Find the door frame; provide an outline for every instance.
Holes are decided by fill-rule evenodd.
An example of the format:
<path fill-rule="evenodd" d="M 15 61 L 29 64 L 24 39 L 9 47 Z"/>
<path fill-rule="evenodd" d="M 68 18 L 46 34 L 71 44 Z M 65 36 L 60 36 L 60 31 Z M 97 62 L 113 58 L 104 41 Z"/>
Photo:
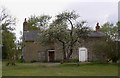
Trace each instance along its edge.
<path fill-rule="evenodd" d="M 89 55 L 88 54 L 87 48 L 84 47 L 81 47 L 79 48 L 79 62 L 87 62 L 88 61 L 88 57 Z M 83 52 L 85 53 L 83 54 Z M 84 56 L 82 57 L 82 55 Z M 85 57 L 83 58 L 83 57 Z M 84 60 L 83 59 L 84 59 Z"/>
<path fill-rule="evenodd" d="M 50 52 L 54 52 L 54 60 L 56 60 L 56 56 L 55 58 L 56 55 L 55 50 L 49 50 L 47 51 L 48 55 L 47 53 L 48 58 L 48 62 L 50 62 L 50 60 L 49 57 L 50 59 L 49 54 Z"/>

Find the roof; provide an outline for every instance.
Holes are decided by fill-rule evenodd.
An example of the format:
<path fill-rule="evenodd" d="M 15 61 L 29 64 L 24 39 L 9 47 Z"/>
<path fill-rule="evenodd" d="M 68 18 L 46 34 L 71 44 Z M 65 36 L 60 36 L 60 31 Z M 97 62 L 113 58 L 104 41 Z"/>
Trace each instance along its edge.
<path fill-rule="evenodd" d="M 28 31 L 24 32 L 24 40 L 27 41 L 33 41 L 37 40 L 39 36 L 37 35 L 39 35 L 39 31 Z"/>
<path fill-rule="evenodd" d="M 39 31 L 34 31 L 36 30 L 32 31 L 28 31 L 24 32 L 24 40 L 27 41 L 36 41 L 39 37 L 39 33 L 40 35 Z M 91 32 L 87 35 L 90 37 L 94 37 L 92 38 L 100 37 L 98 38 L 103 37 L 106 35 L 104 33 L 99 31 L 100 32 L 92 31 L 94 32 Z"/>
<path fill-rule="evenodd" d="M 104 37 L 106 35 L 104 33 L 99 31 L 99 32 L 94 31 L 92 32 L 91 32 L 87 35 L 90 37 Z"/>

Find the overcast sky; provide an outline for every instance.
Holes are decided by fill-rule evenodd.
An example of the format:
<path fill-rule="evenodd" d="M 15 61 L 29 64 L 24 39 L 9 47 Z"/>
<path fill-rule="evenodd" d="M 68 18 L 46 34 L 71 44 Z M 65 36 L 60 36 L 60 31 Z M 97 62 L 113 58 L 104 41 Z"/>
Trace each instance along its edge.
<path fill-rule="evenodd" d="M 24 18 L 27 18 L 31 16 L 29 15 L 35 15 L 33 14 L 37 15 L 46 14 L 53 16 L 54 16 L 59 13 L 66 10 L 70 11 L 74 10 L 80 15 L 80 19 L 82 20 L 86 20 L 88 22 L 88 26 L 92 27 L 94 30 L 96 22 L 99 22 L 100 24 L 101 25 L 106 22 L 108 21 L 112 23 L 116 23 L 118 19 L 118 1 L 120 0 L 0 0 L 0 6 L 4 6 L 5 7 L 9 10 L 12 15 L 16 17 L 18 21 L 17 22 L 16 31 L 17 39 L 20 35 L 20 33 L 18 32 L 22 31 L 23 25 L 22 27 L 24 20 Z"/>

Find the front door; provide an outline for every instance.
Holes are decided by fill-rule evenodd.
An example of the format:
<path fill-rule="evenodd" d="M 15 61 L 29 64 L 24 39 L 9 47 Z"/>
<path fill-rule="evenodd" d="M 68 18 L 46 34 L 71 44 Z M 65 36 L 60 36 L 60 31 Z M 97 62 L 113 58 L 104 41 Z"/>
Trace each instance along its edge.
<path fill-rule="evenodd" d="M 83 48 L 79 48 L 79 60 L 80 62 L 84 62 L 87 61 L 88 56 L 87 53 L 87 48 L 81 47 Z"/>
<path fill-rule="evenodd" d="M 54 60 L 55 56 L 54 51 L 49 51 L 49 62 L 54 62 L 55 58 Z"/>

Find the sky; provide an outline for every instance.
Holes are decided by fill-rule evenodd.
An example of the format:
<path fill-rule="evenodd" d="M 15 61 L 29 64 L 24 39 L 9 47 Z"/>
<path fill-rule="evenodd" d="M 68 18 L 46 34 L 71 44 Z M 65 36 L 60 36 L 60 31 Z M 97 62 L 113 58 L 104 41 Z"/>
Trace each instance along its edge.
<path fill-rule="evenodd" d="M 1 7 L 6 7 L 13 16 L 17 18 L 16 30 L 15 31 L 17 38 L 18 40 L 20 36 L 20 31 L 24 30 L 23 29 L 23 25 L 22 27 L 24 20 L 24 18 L 27 18 L 31 16 L 32 15 L 40 15 L 45 14 L 49 15 L 53 17 L 59 13 L 61 13 L 61 12 L 66 10 L 71 11 L 76 11 L 76 13 L 80 15 L 80 19 L 82 20 L 86 20 L 87 21 L 87 25 L 92 28 L 94 29 L 97 22 L 101 23 L 99 24 L 101 25 L 106 22 L 108 21 L 112 23 L 116 23 L 118 20 L 118 1 L 120 0 L 0 0 L 0 7 L 3 6 Z"/>

